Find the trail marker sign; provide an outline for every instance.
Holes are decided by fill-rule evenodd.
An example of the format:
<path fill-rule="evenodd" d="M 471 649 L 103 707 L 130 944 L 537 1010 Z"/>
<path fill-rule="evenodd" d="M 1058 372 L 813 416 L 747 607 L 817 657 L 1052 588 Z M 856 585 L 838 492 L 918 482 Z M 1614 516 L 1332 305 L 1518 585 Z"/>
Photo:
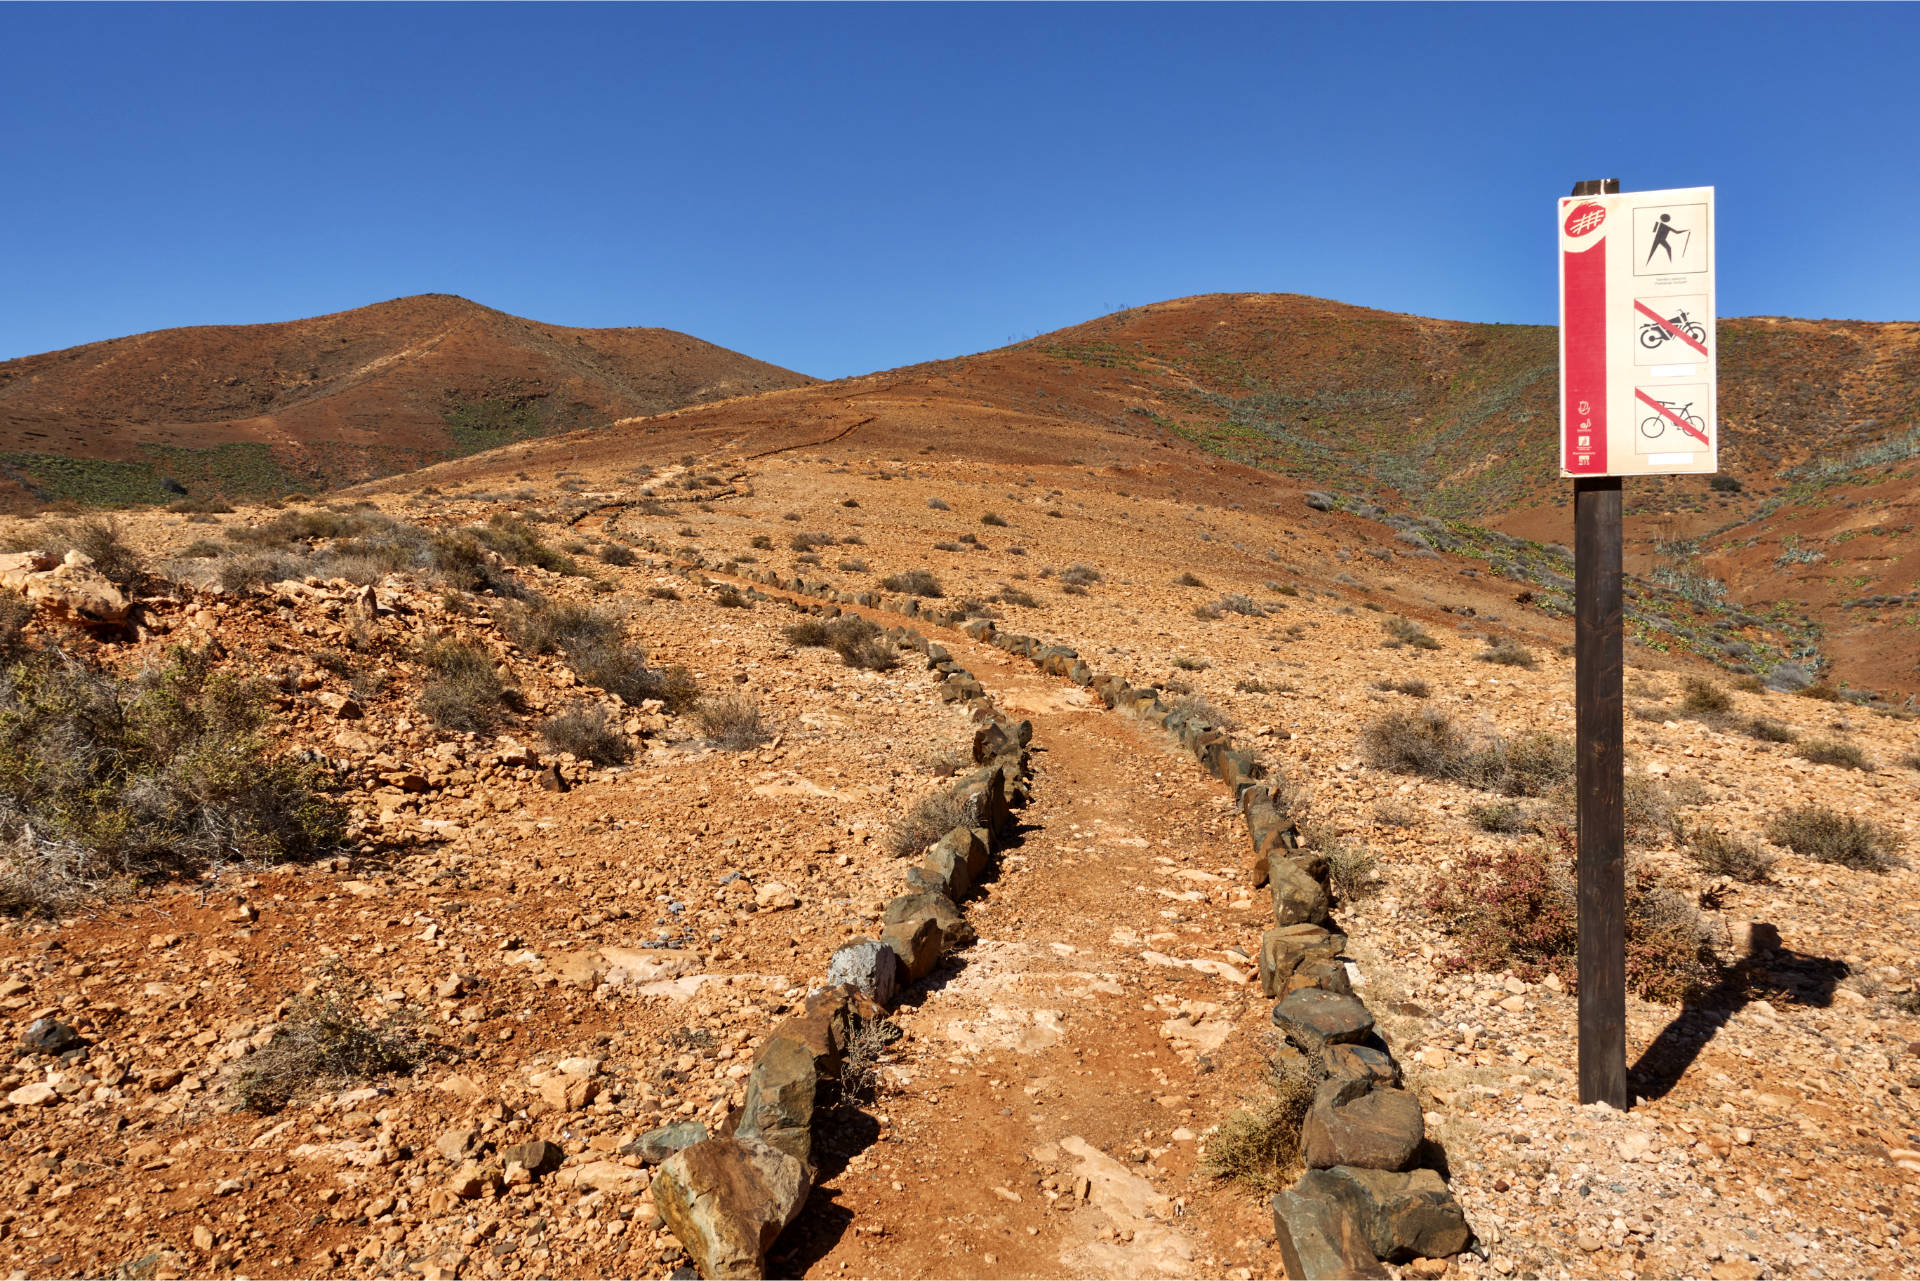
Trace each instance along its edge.
<path fill-rule="evenodd" d="M 1714 188 L 1702 187 L 1659 191 L 1576 195 L 1559 200 L 1562 476 L 1569 478 L 1716 472 L 1718 446 L 1714 264 Z"/>

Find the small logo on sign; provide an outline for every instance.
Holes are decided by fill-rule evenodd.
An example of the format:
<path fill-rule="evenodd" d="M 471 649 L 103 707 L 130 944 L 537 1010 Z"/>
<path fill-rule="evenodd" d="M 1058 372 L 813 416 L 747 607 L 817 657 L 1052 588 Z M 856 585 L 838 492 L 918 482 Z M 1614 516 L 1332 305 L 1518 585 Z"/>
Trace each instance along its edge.
<path fill-rule="evenodd" d="M 1600 227 L 1606 216 L 1606 208 L 1602 205 L 1591 201 L 1575 206 L 1568 214 L 1564 223 L 1564 229 L 1567 235 L 1577 238 L 1587 235 Z"/>

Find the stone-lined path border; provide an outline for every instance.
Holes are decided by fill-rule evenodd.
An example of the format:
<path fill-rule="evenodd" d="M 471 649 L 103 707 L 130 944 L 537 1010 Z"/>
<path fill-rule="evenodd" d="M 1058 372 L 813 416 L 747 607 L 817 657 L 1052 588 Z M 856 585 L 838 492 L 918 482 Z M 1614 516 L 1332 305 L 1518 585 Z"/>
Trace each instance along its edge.
<path fill-rule="evenodd" d="M 1272 1022 L 1321 1079 L 1300 1136 L 1307 1173 L 1273 1198 L 1274 1226 L 1289 1276 L 1297 1278 L 1386 1277 L 1384 1263 L 1448 1257 L 1467 1248 L 1474 1235 L 1438 1168 L 1441 1157 L 1427 1141 L 1418 1098 L 1402 1087 L 1400 1068 L 1351 982 L 1345 936 L 1334 929 L 1327 860 L 1303 846 L 1282 792 L 1268 783 L 1269 768 L 1202 716 L 1162 703 L 1159 690 L 1095 671 L 1070 647 L 1050 644 L 909 596 L 843 592 L 828 584 L 765 572 L 740 575 L 782 591 L 934 621 L 1032 662 L 1040 670 L 1092 690 L 1105 707 L 1168 732 L 1210 774 L 1231 789 L 1250 842 L 1252 883 L 1270 889 L 1274 926 L 1264 933 L 1258 955 L 1262 992 L 1275 1000 Z M 984 690 L 970 676 L 954 671 L 948 678 L 953 697 L 984 699 Z"/>
<path fill-rule="evenodd" d="M 651 1186 L 659 1212 L 703 1277 L 761 1277 L 769 1250 L 806 1204 L 813 1180 L 813 1124 L 827 1084 L 840 1082 L 842 1068 L 864 1024 L 885 1017 L 909 985 L 930 975 L 945 954 L 973 940 L 961 909 L 968 891 L 988 870 L 1028 795 L 1030 724 L 1004 718 L 973 675 L 917 630 L 895 626 L 885 633 L 889 642 L 922 655 L 940 680 L 943 699 L 964 704 L 976 728 L 971 751 L 975 768 L 948 788 L 961 821 L 929 846 L 921 862 L 906 872 L 904 892 L 887 904 L 878 937 L 848 942 L 833 952 L 823 983 L 808 995 L 801 1010 L 773 1027 L 754 1057 L 741 1109 L 712 1137 L 700 1126 L 669 1125 L 638 1140 L 653 1156 L 665 1156 Z M 785 601 L 798 611 L 838 615 L 840 609 Z M 702 581 L 698 566 L 681 566 L 689 580 Z M 751 591 L 755 601 L 775 600 L 763 592 Z"/>

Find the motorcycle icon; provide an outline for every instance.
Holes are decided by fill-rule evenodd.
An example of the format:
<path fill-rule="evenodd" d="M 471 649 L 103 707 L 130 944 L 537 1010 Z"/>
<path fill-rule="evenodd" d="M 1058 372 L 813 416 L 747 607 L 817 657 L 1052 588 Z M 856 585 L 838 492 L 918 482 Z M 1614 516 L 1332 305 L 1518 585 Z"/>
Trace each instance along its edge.
<path fill-rule="evenodd" d="M 1706 340 L 1706 332 L 1703 326 L 1690 318 L 1687 311 L 1683 309 L 1667 320 L 1666 325 L 1684 334 L 1695 342 L 1703 345 Z M 1642 324 L 1640 328 L 1639 340 L 1642 346 L 1650 350 L 1657 349 L 1675 336 L 1669 329 L 1656 322 L 1649 321 Z"/>
<path fill-rule="evenodd" d="M 1705 419 L 1691 413 L 1691 401 L 1683 405 L 1662 400 L 1657 403 L 1675 416 L 1674 417 L 1687 423 L 1698 433 L 1698 438 L 1705 440 Z M 1671 423 L 1670 419 L 1662 414 L 1653 414 L 1640 423 L 1641 435 L 1650 440 L 1659 438 Z"/>

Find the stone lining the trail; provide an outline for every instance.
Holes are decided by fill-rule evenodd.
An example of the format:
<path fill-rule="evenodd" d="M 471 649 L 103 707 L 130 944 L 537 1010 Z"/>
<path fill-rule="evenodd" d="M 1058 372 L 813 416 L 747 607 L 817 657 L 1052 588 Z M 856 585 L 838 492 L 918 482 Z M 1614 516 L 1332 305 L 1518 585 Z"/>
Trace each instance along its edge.
<path fill-rule="evenodd" d="M 1203 717 L 1162 703 L 1157 689 L 1135 687 L 1121 677 L 1096 672 L 1070 647 L 998 630 L 992 622 L 902 596 L 838 591 L 827 584 L 765 572 L 743 576 L 786 592 L 926 619 L 1031 661 L 1039 670 L 1090 689 L 1106 707 L 1171 734 L 1212 775 L 1232 790 L 1250 841 L 1249 879 L 1271 892 L 1274 926 L 1263 934 L 1258 958 L 1262 991 L 1276 1001 L 1272 1020 L 1291 1045 L 1326 1073 L 1302 1127 L 1307 1173 L 1272 1199 L 1274 1226 L 1289 1276 L 1298 1279 L 1388 1276 L 1383 1264 L 1449 1257 L 1466 1249 L 1474 1236 L 1463 1211 L 1433 1164 L 1438 1157 L 1426 1140 L 1421 1106 L 1402 1085 L 1400 1069 L 1362 1000 L 1353 994 L 1344 953 L 1347 938 L 1331 927 L 1333 901 L 1325 859 L 1305 848 L 1264 763 Z M 951 831 L 908 876 L 908 892 L 888 905 L 882 937 L 900 956 L 893 982 L 903 984 L 931 967 L 964 927 L 956 903 L 941 887 L 961 893 L 978 875 L 969 835 L 980 839 L 982 861 L 996 827 Z M 1027 726 L 1008 727 L 977 680 L 917 633 L 894 628 L 887 636 L 929 655 L 929 667 L 943 674 L 943 698 L 968 702 L 980 724 L 973 751 L 983 768 L 967 779 L 982 819 L 1004 814 L 1008 791 L 1025 789 Z M 833 958 L 843 975 L 875 996 L 885 990 L 872 940 L 845 945 Z"/>
<path fill-rule="evenodd" d="M 932 973 L 944 955 L 973 941 L 960 908 L 1013 824 L 1013 811 L 1028 799 L 1030 724 L 1004 718 L 976 678 L 918 631 L 895 626 L 884 634 L 891 643 L 926 656 L 928 670 L 939 678 L 944 701 L 964 703 L 976 726 L 972 748 L 975 769 L 950 784 L 964 820 L 928 846 L 922 862 L 907 871 L 900 894 L 887 904 L 879 937 L 846 942 L 831 955 L 823 985 L 809 994 L 801 1011 L 773 1027 L 755 1056 L 742 1105 L 712 1136 L 698 1125 L 669 1126 L 641 1137 L 633 1147 L 662 1158 L 653 1183 L 656 1208 L 704 1278 L 764 1277 L 766 1255 L 805 1205 L 813 1182 L 812 1127 L 822 1086 L 837 1081 L 858 1024 L 883 1017 L 910 985 Z M 784 581 L 767 574 L 759 580 L 793 594 L 821 596 L 823 585 Z M 839 609 L 785 601 L 798 611 L 838 615 Z M 747 591 L 756 603 L 775 600 L 762 591 Z M 690 580 L 699 581 L 697 565 L 681 567 Z"/>

